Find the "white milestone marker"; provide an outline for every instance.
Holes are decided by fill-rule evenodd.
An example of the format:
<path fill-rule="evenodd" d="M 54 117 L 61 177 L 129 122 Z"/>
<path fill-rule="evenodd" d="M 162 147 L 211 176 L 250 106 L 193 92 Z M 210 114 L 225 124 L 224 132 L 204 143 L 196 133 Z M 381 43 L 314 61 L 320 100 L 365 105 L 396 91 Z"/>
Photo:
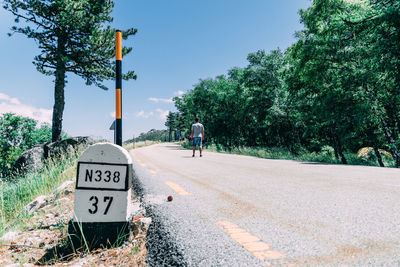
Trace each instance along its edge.
<path fill-rule="evenodd" d="M 130 210 L 132 189 L 132 160 L 128 152 L 120 146 L 108 143 L 98 143 L 85 150 L 79 159 L 77 170 L 76 187 L 74 205 L 75 221 L 82 222 L 126 222 L 129 216 L 128 211 Z"/>

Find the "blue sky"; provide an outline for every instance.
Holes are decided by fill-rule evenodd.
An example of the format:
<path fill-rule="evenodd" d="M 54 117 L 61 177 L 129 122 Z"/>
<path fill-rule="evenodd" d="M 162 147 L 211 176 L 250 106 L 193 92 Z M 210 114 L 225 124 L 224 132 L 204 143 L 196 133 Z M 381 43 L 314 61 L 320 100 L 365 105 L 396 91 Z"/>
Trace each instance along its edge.
<path fill-rule="evenodd" d="M 278 48 L 285 49 L 295 41 L 294 32 L 303 28 L 299 20 L 298 10 L 310 6 L 310 0 L 204 0 L 200 1 L 190 0 L 149 0 L 145 1 L 131 0 L 117 0 L 113 13 L 113 27 L 123 29 L 134 27 L 138 29 L 138 33 L 122 44 L 126 46 L 133 46 L 133 51 L 123 59 L 123 70 L 134 69 L 139 78 L 135 81 L 123 81 L 123 141 L 151 129 L 164 129 L 165 116 L 169 110 L 175 111 L 171 98 L 189 90 L 201 79 L 210 78 L 226 73 L 232 67 L 244 67 L 247 63 L 246 58 L 248 53 L 263 49 L 267 51 Z M 51 121 L 54 88 L 53 77 L 39 74 L 32 63 L 33 57 L 39 53 L 34 41 L 18 34 L 8 37 L 9 28 L 13 25 L 13 17 L 3 9 L 0 10 L 0 113 L 10 111 L 35 118 L 40 121 Z M 108 92 L 93 86 L 86 86 L 83 80 L 72 74 L 68 74 L 68 82 L 65 89 L 66 103 L 64 113 L 63 128 L 70 136 L 87 135 L 105 138 L 112 140 L 114 134 L 108 129 L 112 122 L 115 108 L 114 91 L 114 81 L 107 82 Z"/>

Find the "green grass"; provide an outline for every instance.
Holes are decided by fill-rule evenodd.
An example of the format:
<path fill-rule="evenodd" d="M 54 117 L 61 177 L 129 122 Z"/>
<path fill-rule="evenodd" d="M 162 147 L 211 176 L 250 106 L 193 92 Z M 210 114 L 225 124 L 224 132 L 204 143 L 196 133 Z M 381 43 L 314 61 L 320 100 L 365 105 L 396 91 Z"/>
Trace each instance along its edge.
<path fill-rule="evenodd" d="M 75 175 L 75 168 L 78 156 L 76 155 L 72 155 L 68 156 L 65 156 L 55 161 L 48 161 L 42 171 L 27 174 L 22 177 L 15 177 L 12 181 L 0 180 L 0 236 L 10 229 L 15 229 L 21 227 L 31 216 L 24 213 L 24 207 L 37 197 L 41 195 L 47 195 L 54 191 L 61 184 Z"/>
<path fill-rule="evenodd" d="M 322 151 L 318 153 L 317 152 L 299 151 L 296 155 L 286 149 L 280 148 L 249 147 L 245 147 L 226 149 L 219 145 L 212 144 L 203 147 L 207 151 L 231 154 L 243 155 L 269 159 L 275 159 L 294 160 L 312 162 L 317 162 L 335 164 L 341 164 L 341 161 L 337 161 L 334 155 L 333 148 L 327 146 L 323 147 Z M 369 159 L 359 157 L 354 153 L 344 153 L 349 165 L 378 166 L 379 166 L 378 162 L 374 154 L 370 154 Z M 385 167 L 395 167 L 395 163 L 392 159 L 382 155 L 383 160 Z M 191 149 L 192 147 L 190 143 L 182 143 L 183 148 Z"/>

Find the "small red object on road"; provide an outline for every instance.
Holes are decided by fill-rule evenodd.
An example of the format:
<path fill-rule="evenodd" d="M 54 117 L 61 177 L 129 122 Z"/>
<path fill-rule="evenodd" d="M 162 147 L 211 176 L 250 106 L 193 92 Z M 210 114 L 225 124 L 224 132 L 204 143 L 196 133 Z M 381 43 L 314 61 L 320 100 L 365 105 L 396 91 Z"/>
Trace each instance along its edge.
<path fill-rule="evenodd" d="M 169 195 L 167 199 L 169 202 L 173 200 L 173 198 L 170 194 L 170 197 Z"/>

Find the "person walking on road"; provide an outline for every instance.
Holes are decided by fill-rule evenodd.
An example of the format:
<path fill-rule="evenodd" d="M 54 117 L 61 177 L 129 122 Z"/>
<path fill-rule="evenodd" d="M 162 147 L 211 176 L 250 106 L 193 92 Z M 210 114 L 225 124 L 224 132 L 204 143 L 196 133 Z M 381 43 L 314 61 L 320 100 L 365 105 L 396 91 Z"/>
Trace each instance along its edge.
<path fill-rule="evenodd" d="M 200 119 L 198 118 L 196 118 L 194 123 L 191 128 L 191 133 L 190 138 L 192 138 L 193 152 L 192 158 L 193 157 L 195 157 L 196 146 L 199 145 L 200 157 L 202 157 L 202 142 L 204 139 L 204 126 L 200 123 Z"/>

